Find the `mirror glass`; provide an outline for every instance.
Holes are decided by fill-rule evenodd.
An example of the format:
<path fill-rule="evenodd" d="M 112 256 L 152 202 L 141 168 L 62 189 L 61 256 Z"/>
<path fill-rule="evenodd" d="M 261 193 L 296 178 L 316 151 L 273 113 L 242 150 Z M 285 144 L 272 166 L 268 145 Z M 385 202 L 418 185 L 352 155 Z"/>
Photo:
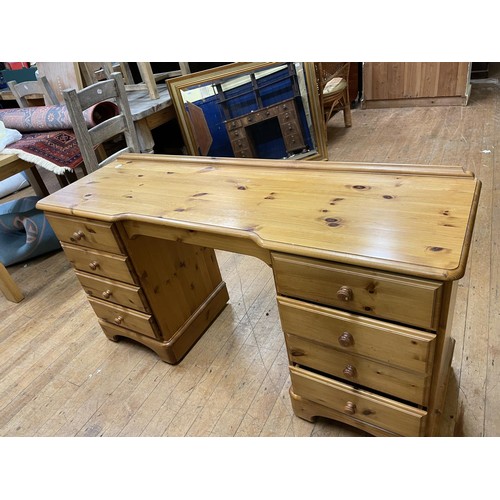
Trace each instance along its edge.
<path fill-rule="evenodd" d="M 190 155 L 221 157 L 284 159 L 326 159 L 326 142 L 313 64 L 300 62 L 282 63 L 235 63 L 167 80 L 187 149 Z"/>

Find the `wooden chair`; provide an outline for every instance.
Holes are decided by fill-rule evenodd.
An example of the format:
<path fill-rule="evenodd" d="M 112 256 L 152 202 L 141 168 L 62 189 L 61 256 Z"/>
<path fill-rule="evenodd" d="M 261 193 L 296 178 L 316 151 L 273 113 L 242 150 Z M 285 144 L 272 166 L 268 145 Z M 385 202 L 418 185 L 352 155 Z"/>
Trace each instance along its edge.
<path fill-rule="evenodd" d="M 79 62 L 78 64 L 84 86 L 89 86 L 100 81 L 108 79 L 112 72 L 121 72 L 125 86 L 134 82 L 133 76 L 127 63 L 95 62 Z"/>
<path fill-rule="evenodd" d="M 112 72 L 120 72 L 123 77 L 126 91 L 141 90 L 147 90 L 151 99 L 159 99 L 157 83 L 173 77 L 189 73 L 190 71 L 188 63 L 179 63 L 180 69 L 171 71 L 157 73 L 153 73 L 151 63 L 147 62 L 136 62 L 142 81 L 139 83 L 134 83 L 132 72 L 127 62 L 119 62 L 115 63 L 105 62 L 80 62 L 79 64 L 82 75 L 86 83 L 89 85 L 106 78 L 109 79 Z"/>
<path fill-rule="evenodd" d="M 140 152 L 140 148 L 124 86 L 123 79 L 120 73 L 115 72 L 110 75 L 110 79 L 98 82 L 78 91 L 74 89 L 63 90 L 63 95 L 87 172 L 92 172 L 113 160 L 120 154 L 127 152 Z M 118 106 L 119 114 L 89 129 L 84 118 L 83 112 L 95 104 L 112 99 Z M 96 152 L 98 146 L 114 138 L 120 134 L 124 135 L 126 146 L 99 162 Z"/>
<path fill-rule="evenodd" d="M 58 105 L 59 103 L 55 93 L 52 87 L 45 76 L 41 76 L 35 81 L 29 81 L 17 83 L 16 81 L 8 81 L 8 86 L 20 108 L 24 108 L 33 106 L 33 103 L 26 97 L 36 95 L 42 95 L 46 105 Z"/>
<path fill-rule="evenodd" d="M 39 96 L 42 96 L 46 106 L 60 104 L 52 87 L 45 76 L 40 76 L 34 81 L 29 81 L 17 83 L 16 81 L 11 81 L 7 82 L 8 86 L 20 108 L 32 107 L 38 105 Z M 28 170 L 26 170 L 26 174 L 31 185 L 38 195 L 48 195 L 48 190 L 35 164 Z M 57 178 L 61 186 L 68 184 L 58 174 Z"/>
<path fill-rule="evenodd" d="M 344 123 L 346 127 L 352 126 L 349 92 L 348 84 L 349 78 L 350 63 L 342 62 L 315 62 L 317 82 L 321 105 L 324 112 L 325 126 L 336 111 L 342 110 L 344 114 Z"/>

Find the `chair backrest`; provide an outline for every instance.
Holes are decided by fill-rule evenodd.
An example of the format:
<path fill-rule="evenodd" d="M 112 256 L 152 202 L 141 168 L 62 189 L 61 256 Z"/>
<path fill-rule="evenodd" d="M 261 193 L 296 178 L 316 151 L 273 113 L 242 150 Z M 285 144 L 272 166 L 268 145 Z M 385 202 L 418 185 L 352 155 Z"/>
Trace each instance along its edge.
<path fill-rule="evenodd" d="M 81 73 L 84 86 L 88 86 L 92 84 L 109 78 L 112 72 L 121 72 L 124 81 L 125 87 L 126 89 L 128 84 L 132 84 L 134 80 L 129 68 L 128 63 L 95 62 L 79 62 L 78 65 Z"/>
<path fill-rule="evenodd" d="M 134 78 L 128 62 L 123 62 L 112 63 L 108 62 L 80 62 L 79 67 L 85 82 L 89 85 L 103 79 L 109 78 L 112 72 L 121 72 L 124 82 L 126 91 L 147 90 L 151 99 L 159 99 L 159 94 L 157 86 L 158 81 L 163 83 L 166 79 L 190 73 L 189 63 L 179 62 L 179 70 L 167 71 L 158 73 L 154 73 L 150 62 L 136 62 L 142 82 L 138 83 L 134 83 Z"/>
<path fill-rule="evenodd" d="M 347 81 L 349 78 L 350 62 L 315 62 L 316 73 L 318 81 L 320 91 L 322 92 L 325 86 L 328 82 L 334 78 L 341 78 Z"/>
<path fill-rule="evenodd" d="M 122 77 L 120 73 L 112 73 L 109 80 L 100 81 L 81 90 L 69 89 L 63 91 L 63 95 L 82 156 L 87 172 L 91 172 L 112 161 L 119 155 L 126 152 L 141 152 Z M 117 106 L 120 113 L 90 128 L 88 126 L 84 116 L 85 110 L 101 102 L 113 100 Z M 119 135 L 124 134 L 126 146 L 99 163 L 95 151 L 97 146 Z"/>
<path fill-rule="evenodd" d="M 42 95 L 46 105 L 58 105 L 59 103 L 55 93 L 50 84 L 45 76 L 41 76 L 35 81 L 27 81 L 18 83 L 15 81 L 9 81 L 8 84 L 10 90 L 14 96 L 20 108 L 32 107 L 34 104 L 29 102 L 26 96 L 35 95 Z"/>
<path fill-rule="evenodd" d="M 314 64 L 316 76 L 316 82 L 320 103 L 320 107 L 323 108 L 325 104 L 325 98 L 323 93 L 326 85 L 335 78 L 341 78 L 348 82 L 349 80 L 350 62 L 315 62 Z"/>

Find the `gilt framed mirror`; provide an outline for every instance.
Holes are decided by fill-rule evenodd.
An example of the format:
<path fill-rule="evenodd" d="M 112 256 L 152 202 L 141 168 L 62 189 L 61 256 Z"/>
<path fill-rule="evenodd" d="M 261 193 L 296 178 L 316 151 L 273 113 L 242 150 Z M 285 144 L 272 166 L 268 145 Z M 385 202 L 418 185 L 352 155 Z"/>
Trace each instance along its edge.
<path fill-rule="evenodd" d="M 326 134 L 321 112 L 313 63 L 301 62 L 242 63 L 238 62 L 166 80 L 168 85 L 188 154 L 195 156 L 282 159 L 327 159 Z"/>

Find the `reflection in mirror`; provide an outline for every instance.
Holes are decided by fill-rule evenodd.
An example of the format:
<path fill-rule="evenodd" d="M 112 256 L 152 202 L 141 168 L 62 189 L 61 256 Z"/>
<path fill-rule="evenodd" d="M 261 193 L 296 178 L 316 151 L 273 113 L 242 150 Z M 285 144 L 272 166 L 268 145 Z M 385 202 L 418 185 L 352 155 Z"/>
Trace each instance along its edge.
<path fill-rule="evenodd" d="M 311 63 L 237 63 L 168 80 L 168 84 L 189 154 L 202 156 L 281 159 L 326 159 L 326 145 L 319 106 L 319 97 L 315 84 L 314 69 Z"/>

